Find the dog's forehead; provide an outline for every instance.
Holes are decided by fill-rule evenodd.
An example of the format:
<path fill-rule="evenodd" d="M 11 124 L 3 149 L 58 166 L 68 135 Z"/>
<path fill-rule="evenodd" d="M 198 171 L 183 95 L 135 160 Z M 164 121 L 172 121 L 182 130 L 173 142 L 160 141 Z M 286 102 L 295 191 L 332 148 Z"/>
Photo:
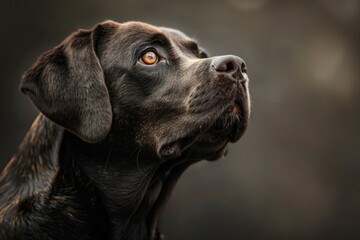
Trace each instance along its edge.
<path fill-rule="evenodd" d="M 160 27 L 160 30 L 167 36 L 172 39 L 176 41 L 186 42 L 195 41 L 192 39 L 182 32 L 176 29 L 165 27 Z"/>
<path fill-rule="evenodd" d="M 139 50 L 153 44 L 164 46 L 164 48 L 173 59 L 181 57 L 195 56 L 199 50 L 197 42 L 193 40 L 180 31 L 175 29 L 164 27 L 159 27 L 149 24 L 141 22 L 133 22 L 117 23 L 112 21 L 108 21 L 102 24 L 104 24 L 109 33 L 100 46 L 101 57 L 104 69 L 115 64 L 119 64 L 128 66 L 132 65 L 134 60 L 141 51 Z M 117 61 L 121 55 L 122 62 Z"/>
<path fill-rule="evenodd" d="M 157 35 L 159 36 L 161 35 L 167 38 L 171 42 L 176 45 L 182 45 L 197 44 L 195 40 L 190 38 L 185 34 L 179 30 L 167 27 L 157 27 L 157 26 L 142 22 L 137 22 L 134 21 L 130 22 L 122 23 L 119 25 L 120 33 L 132 38 L 136 35 L 139 36 L 135 39 L 143 39 L 147 36 L 153 36 Z"/>
<path fill-rule="evenodd" d="M 120 30 L 123 34 L 127 32 L 135 32 L 142 33 L 155 34 L 160 32 L 160 29 L 157 27 L 153 25 L 147 23 L 134 21 L 129 21 L 131 22 L 119 23 L 118 26 Z"/>

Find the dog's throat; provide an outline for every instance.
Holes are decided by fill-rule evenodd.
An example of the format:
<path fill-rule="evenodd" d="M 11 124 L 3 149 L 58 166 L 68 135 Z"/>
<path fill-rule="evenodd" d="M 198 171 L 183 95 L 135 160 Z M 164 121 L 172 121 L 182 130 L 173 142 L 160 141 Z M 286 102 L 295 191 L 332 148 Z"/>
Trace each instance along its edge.
<path fill-rule="evenodd" d="M 109 230 L 112 232 L 111 236 L 115 239 L 157 239 L 158 231 L 157 227 L 160 216 L 177 181 L 181 175 L 192 162 L 176 159 L 160 162 L 159 159 L 150 159 L 148 154 L 143 149 L 141 152 L 130 155 L 124 156 L 119 152 L 119 148 L 115 147 L 109 156 L 108 151 L 104 151 L 103 157 L 103 161 L 98 161 L 99 155 L 92 157 L 94 154 L 88 151 L 88 155 L 79 157 L 80 164 L 84 171 L 96 186 L 112 226 Z"/>
<path fill-rule="evenodd" d="M 139 227 L 142 229 L 146 228 L 147 235 L 147 239 L 157 239 L 158 233 L 157 225 L 160 217 L 171 194 L 174 189 L 177 182 L 181 175 L 187 168 L 192 162 L 182 162 L 179 164 L 175 164 L 175 162 L 168 161 L 159 166 L 144 189 L 145 194 L 143 196 L 138 206 L 135 210 L 130 220 L 127 224 L 130 229 L 135 225 L 140 224 L 145 224 L 145 227 Z"/>
<path fill-rule="evenodd" d="M 161 187 L 161 189 L 154 204 L 150 210 L 147 217 L 147 223 L 151 239 L 155 239 L 157 232 L 157 225 L 160 217 L 168 200 L 171 195 L 172 191 L 173 191 L 178 180 L 182 174 L 192 163 L 190 162 L 184 162 L 172 168 L 170 171 L 166 173 L 166 176 L 163 176 Z"/>

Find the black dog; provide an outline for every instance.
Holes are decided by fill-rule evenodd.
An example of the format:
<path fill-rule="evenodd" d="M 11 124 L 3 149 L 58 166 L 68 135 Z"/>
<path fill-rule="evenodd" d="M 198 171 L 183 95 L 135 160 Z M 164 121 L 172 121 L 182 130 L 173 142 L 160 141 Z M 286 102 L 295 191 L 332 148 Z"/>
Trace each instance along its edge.
<path fill-rule="evenodd" d="M 138 22 L 119 23 L 107 21 L 90 30 L 80 30 L 74 33 L 58 46 L 42 55 L 24 75 L 21 84 L 21 90 L 29 96 L 41 113 L 35 121 L 20 147 L 18 154 L 13 157 L 0 176 L 0 239 L 161 239 L 157 226 L 159 216 L 176 182 L 184 170 L 193 163 L 203 159 L 216 160 L 225 154 L 228 142 L 236 142 L 243 133 L 247 125 L 249 114 L 248 80 L 245 64 L 239 57 L 231 56 L 208 57 L 195 42 L 177 30 L 156 27 Z"/>

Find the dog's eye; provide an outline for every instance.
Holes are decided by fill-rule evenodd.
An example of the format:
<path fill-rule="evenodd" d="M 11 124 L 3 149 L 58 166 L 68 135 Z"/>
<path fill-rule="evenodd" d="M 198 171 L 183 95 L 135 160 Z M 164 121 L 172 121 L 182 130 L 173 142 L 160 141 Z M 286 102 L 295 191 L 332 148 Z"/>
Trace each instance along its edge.
<path fill-rule="evenodd" d="M 157 63 L 159 59 L 158 55 L 153 51 L 149 51 L 145 52 L 140 58 L 140 61 L 145 64 L 148 65 L 152 65 Z"/>
<path fill-rule="evenodd" d="M 203 51 L 202 52 L 201 50 L 199 54 L 200 58 L 208 58 L 209 57 L 207 53 Z"/>

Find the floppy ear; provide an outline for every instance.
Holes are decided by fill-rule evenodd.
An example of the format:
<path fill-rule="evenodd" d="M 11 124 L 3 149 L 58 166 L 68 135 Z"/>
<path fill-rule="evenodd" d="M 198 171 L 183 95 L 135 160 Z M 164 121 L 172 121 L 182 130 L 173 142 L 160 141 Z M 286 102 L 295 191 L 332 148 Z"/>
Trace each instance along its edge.
<path fill-rule="evenodd" d="M 96 43 L 99 36 L 103 34 L 103 29 L 101 25 L 97 25 L 93 30 L 80 30 L 72 34 L 59 45 L 39 57 L 37 61 L 23 76 L 20 87 L 21 91 L 28 95 L 41 113 L 54 122 L 75 134 L 85 141 L 90 142 L 97 142 L 103 139 L 108 133 L 111 127 L 112 117 L 111 105 L 107 88 L 105 84 L 103 71 L 96 53 Z"/>

